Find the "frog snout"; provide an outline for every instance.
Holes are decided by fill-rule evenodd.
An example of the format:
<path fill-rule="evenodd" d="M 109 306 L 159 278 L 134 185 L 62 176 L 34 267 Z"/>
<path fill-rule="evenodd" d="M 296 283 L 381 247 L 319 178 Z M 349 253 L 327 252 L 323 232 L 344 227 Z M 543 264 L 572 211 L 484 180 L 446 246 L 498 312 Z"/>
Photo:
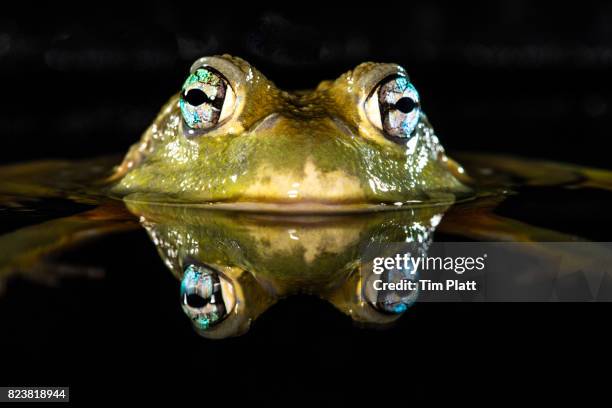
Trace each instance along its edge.
<path fill-rule="evenodd" d="M 297 117 L 276 113 L 268 116 L 259 122 L 249 133 L 253 148 L 250 152 L 249 159 L 256 164 L 254 168 L 255 180 L 246 190 L 243 198 L 257 199 L 261 197 L 273 200 L 292 201 L 317 201 L 334 202 L 338 201 L 351 202 L 363 201 L 365 194 L 362 186 L 363 156 L 349 128 L 337 119 L 330 117 Z"/>

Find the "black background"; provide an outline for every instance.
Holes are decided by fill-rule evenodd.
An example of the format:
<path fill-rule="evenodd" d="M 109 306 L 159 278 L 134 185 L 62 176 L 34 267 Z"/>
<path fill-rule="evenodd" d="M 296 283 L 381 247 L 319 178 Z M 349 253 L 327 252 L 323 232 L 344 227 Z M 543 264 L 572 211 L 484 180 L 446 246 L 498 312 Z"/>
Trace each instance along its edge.
<path fill-rule="evenodd" d="M 535 5 L 521 0 L 478 4 L 429 2 L 417 4 L 373 2 L 335 6 L 298 1 L 293 8 L 248 8 L 240 3 L 201 2 L 128 5 L 90 3 L 44 6 L 28 4 L 0 15 L 0 137 L 0 162 L 53 157 L 79 158 L 124 151 L 142 132 L 168 97 L 178 90 L 192 61 L 201 56 L 228 52 L 245 58 L 283 88 L 310 88 L 367 60 L 399 62 L 406 68 L 422 97 L 423 106 L 447 150 L 488 150 L 610 167 L 607 143 L 612 115 L 610 76 L 612 65 L 612 5 L 569 2 Z M 379 395 L 380 403 L 392 395 L 409 403 L 416 397 L 477 396 L 490 389 L 498 393 L 492 402 L 536 389 L 550 398 L 573 391 L 577 378 L 588 378 L 595 367 L 608 368 L 610 356 L 606 333 L 610 307 L 588 304 L 418 304 L 394 328 L 386 331 L 359 330 L 327 304 L 311 297 L 290 298 L 265 313 L 247 336 L 220 342 L 205 341 L 193 333 L 177 304 L 177 284 L 157 257 L 143 230 L 101 241 L 65 255 L 66 261 L 99 265 L 107 271 L 104 281 L 72 280 L 53 290 L 17 279 L 11 282 L 0 308 L 2 359 L 0 363 L 3 384 L 71 384 L 73 401 L 112 400 L 114 393 L 133 398 L 188 398 L 204 404 L 215 398 L 294 402 L 310 397 L 323 401 Z M 591 385 L 595 392 L 601 383 L 594 379 Z M 438 391 L 424 394 L 425 385 Z"/>
<path fill-rule="evenodd" d="M 9 148 L 2 149 L 0 160 L 11 161 L 45 157 L 88 157 L 96 154 L 121 152 L 141 134 L 163 103 L 180 88 L 191 63 L 200 56 L 227 52 L 245 58 L 280 86 L 289 89 L 313 87 L 322 79 L 332 78 L 366 60 L 398 62 L 404 66 L 422 95 L 423 107 L 447 148 L 451 150 L 491 150 L 610 167 L 606 145 L 612 116 L 612 91 L 608 85 L 612 58 L 612 5 L 563 2 L 536 5 L 525 1 L 504 1 L 478 4 L 388 3 L 338 6 L 296 3 L 293 8 L 254 8 L 210 2 L 175 5 L 151 2 L 141 6 L 91 3 L 66 6 L 36 6 L 0 15 L 0 84 L 3 99 L 0 132 Z"/>

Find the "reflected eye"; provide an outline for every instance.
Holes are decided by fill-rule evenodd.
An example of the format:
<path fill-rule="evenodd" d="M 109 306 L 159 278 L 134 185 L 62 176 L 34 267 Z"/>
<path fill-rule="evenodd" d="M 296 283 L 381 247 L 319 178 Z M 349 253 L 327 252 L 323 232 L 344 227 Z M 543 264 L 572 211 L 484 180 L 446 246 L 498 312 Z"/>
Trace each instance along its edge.
<path fill-rule="evenodd" d="M 366 101 L 365 108 L 366 114 L 373 125 L 384 132 L 384 134 L 393 138 L 408 139 L 414 131 L 418 123 L 420 115 L 420 101 L 418 92 L 405 76 L 393 76 L 387 78 L 380 82 Z"/>
<path fill-rule="evenodd" d="M 418 284 L 419 271 L 415 269 L 413 265 L 410 265 L 406 268 L 385 270 L 382 274 L 378 275 L 372 274 L 367 277 L 364 287 L 364 294 L 370 305 L 380 312 L 387 314 L 400 314 L 404 312 L 416 302 L 419 293 L 418 286 L 413 290 L 406 289 L 402 290 L 375 290 L 374 280 L 379 280 L 384 283 L 392 283 L 397 284 L 402 282 L 411 281 Z"/>
<path fill-rule="evenodd" d="M 205 330 L 221 321 L 225 317 L 232 311 L 235 305 L 235 298 L 232 285 L 226 278 L 216 271 L 202 265 L 198 265 L 190 264 L 185 269 L 184 276 L 181 282 L 181 298 L 183 311 L 190 318 L 197 329 Z"/>
<path fill-rule="evenodd" d="M 229 116 L 233 112 L 235 101 L 235 95 L 227 80 L 220 73 L 213 69 L 208 67 L 200 67 L 188 77 L 183 86 L 179 103 L 184 121 L 191 129 L 208 129 L 212 128 Z"/>

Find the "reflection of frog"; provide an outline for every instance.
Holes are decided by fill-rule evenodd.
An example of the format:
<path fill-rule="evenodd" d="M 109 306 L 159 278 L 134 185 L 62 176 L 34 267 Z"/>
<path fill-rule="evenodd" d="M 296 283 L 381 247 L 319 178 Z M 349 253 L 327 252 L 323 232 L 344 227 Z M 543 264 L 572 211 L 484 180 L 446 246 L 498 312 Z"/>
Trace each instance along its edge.
<path fill-rule="evenodd" d="M 434 229 L 441 220 L 445 207 L 425 207 L 411 211 L 400 211 L 353 215 L 327 215 L 279 216 L 214 211 L 184 206 L 165 206 L 130 203 L 128 208 L 138 216 L 155 244 L 164 262 L 181 282 L 181 302 L 184 310 L 198 332 L 206 337 L 217 338 L 240 334 L 248 330 L 250 323 L 280 298 L 297 293 L 313 294 L 324 298 L 358 323 L 382 325 L 394 322 L 416 299 L 416 292 L 386 294 L 366 291 L 375 275 L 362 266 L 367 260 L 368 248 L 391 242 L 414 242 L 414 253 L 425 253 L 431 241 Z M 389 279 L 415 279 L 416 275 L 407 271 L 398 271 L 398 276 Z M 385 275 L 374 279 L 388 279 Z"/>
<path fill-rule="evenodd" d="M 283 209 L 288 211 L 326 209 L 333 205 L 395 204 L 438 201 L 453 202 L 454 193 L 469 191 L 460 181 L 462 169 L 449 160 L 422 111 L 418 93 L 401 67 L 394 64 L 364 63 L 333 81 L 324 81 L 314 91 L 291 93 L 279 90 L 257 70 L 241 59 L 223 56 L 202 58 L 195 62 L 181 92 L 170 99 L 157 118 L 127 155 L 115 176 L 119 180 L 112 192 L 136 201 L 233 202 L 232 208 L 250 208 Z"/>

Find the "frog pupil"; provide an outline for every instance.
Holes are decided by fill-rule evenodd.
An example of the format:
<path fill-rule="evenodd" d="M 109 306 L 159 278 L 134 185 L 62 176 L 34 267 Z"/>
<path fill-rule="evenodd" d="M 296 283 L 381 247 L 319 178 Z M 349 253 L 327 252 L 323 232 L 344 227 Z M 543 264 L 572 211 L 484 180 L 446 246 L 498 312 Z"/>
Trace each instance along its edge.
<path fill-rule="evenodd" d="M 185 93 L 184 98 L 186 102 L 193 106 L 198 106 L 204 103 L 209 102 L 209 99 L 205 92 L 199 89 L 191 89 Z"/>
<path fill-rule="evenodd" d="M 186 296 L 186 304 L 192 307 L 197 309 L 202 308 L 208 303 L 207 300 L 197 294 L 190 294 Z"/>
<path fill-rule="evenodd" d="M 411 98 L 407 97 L 402 97 L 402 98 L 398 100 L 395 104 L 395 108 L 402 112 L 406 114 L 410 112 L 416 107 L 416 103 Z"/>

